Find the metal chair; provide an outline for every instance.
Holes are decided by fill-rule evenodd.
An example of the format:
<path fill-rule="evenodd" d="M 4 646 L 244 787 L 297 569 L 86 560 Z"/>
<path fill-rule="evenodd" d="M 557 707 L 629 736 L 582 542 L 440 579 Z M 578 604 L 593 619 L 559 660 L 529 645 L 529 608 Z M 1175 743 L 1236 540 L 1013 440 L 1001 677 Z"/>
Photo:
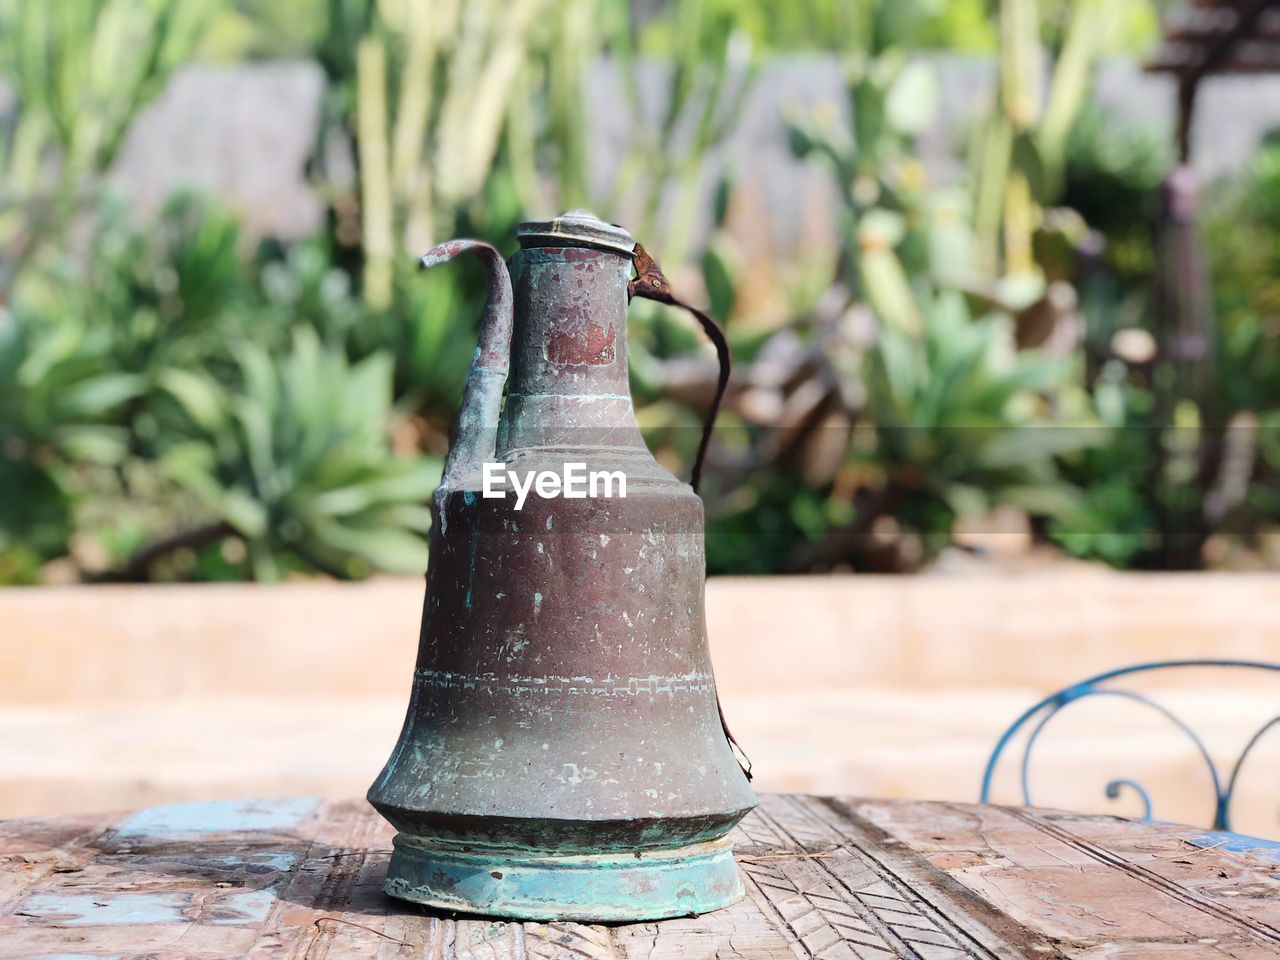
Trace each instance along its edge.
<path fill-rule="evenodd" d="M 989 802 L 993 778 L 1000 758 L 1020 729 L 1034 721 L 1024 747 L 1020 767 L 1020 779 L 1023 803 L 1031 806 L 1029 766 L 1032 750 L 1048 722 L 1069 704 L 1093 696 L 1120 697 L 1145 705 L 1165 717 L 1190 738 L 1209 770 L 1216 798 L 1212 830 L 1230 831 L 1230 806 L 1240 772 L 1251 751 L 1268 731 L 1280 725 L 1280 715 L 1268 720 L 1249 739 L 1225 780 L 1202 740 L 1190 726 L 1164 706 L 1144 694 L 1125 689 L 1101 685 L 1117 678 L 1150 671 L 1191 667 L 1229 667 L 1280 672 L 1280 663 L 1218 659 L 1197 659 L 1155 662 L 1130 666 L 1098 674 L 1048 696 L 1023 712 L 1000 737 L 987 763 L 982 782 L 980 802 Z M 1106 796 L 1114 800 L 1125 787 L 1136 791 L 1144 806 L 1144 820 L 1152 819 L 1152 800 L 1146 789 L 1136 780 L 1121 778 L 1106 783 Z"/>

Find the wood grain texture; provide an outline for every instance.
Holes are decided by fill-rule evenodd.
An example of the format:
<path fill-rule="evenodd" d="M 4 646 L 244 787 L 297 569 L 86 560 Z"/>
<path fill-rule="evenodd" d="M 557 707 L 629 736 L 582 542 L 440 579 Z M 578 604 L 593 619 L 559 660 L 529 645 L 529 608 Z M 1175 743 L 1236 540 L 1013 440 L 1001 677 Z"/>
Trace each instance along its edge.
<path fill-rule="evenodd" d="M 283 960 L 366 958 L 387 960 L 890 960 L 1189 958 L 1248 960 L 1280 957 L 1280 860 L 1264 848 L 1241 854 L 1191 828 L 1048 811 L 919 801 L 887 801 L 771 795 L 737 829 L 734 840 L 748 895 L 733 908 L 698 917 L 620 926 L 514 923 L 439 914 L 388 898 L 381 892 L 392 832 L 363 802 L 306 800 L 181 805 L 124 815 L 0 822 L 0 960 L 58 956 L 210 960 L 225 957 Z"/>

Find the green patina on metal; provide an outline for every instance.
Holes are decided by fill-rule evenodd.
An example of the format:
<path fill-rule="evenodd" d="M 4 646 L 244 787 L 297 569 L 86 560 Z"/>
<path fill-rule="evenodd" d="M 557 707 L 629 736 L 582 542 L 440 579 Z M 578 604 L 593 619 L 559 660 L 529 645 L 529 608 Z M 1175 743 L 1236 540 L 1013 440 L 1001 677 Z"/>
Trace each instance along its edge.
<path fill-rule="evenodd" d="M 541 854 L 527 850 L 471 849 L 462 846 L 421 841 L 401 836 L 395 841 L 395 852 L 385 889 L 397 897 L 430 906 L 530 920 L 638 921 L 704 913 L 736 903 L 744 893 L 729 841 L 723 839 L 677 848 L 622 854 Z"/>
<path fill-rule="evenodd" d="M 403 899 L 470 912 L 535 919 L 639 920 L 702 912 L 733 903 L 743 892 L 725 835 L 756 802 L 721 725 L 705 631 L 703 509 L 697 494 L 656 462 L 639 433 L 629 392 L 626 325 L 632 238 L 621 229 L 578 211 L 545 223 L 525 224 L 510 271 L 492 248 L 466 240 L 442 245 L 423 258 L 428 266 L 467 252 L 479 256 L 489 276 L 489 301 L 441 486 L 437 491 L 421 640 L 410 702 L 400 740 L 368 799 L 399 831 L 385 889 Z M 513 500 L 482 497 L 485 461 L 522 472 L 563 474 L 568 463 L 626 475 L 626 497 L 528 498 L 517 512 Z"/>

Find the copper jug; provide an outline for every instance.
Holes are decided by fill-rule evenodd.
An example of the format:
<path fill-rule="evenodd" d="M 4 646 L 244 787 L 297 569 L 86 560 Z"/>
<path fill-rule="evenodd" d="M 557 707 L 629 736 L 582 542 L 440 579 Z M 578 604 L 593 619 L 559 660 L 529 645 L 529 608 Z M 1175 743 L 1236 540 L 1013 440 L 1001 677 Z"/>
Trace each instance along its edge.
<path fill-rule="evenodd" d="M 462 240 L 438 245 L 422 259 L 428 267 L 468 252 L 481 259 L 489 280 L 487 304 L 441 484 L 435 494 L 425 606 L 409 708 L 400 738 L 367 799 L 398 830 L 385 887 L 393 896 L 436 907 L 515 918 L 634 921 L 705 912 L 735 902 L 744 892 L 726 835 L 756 802 L 729 744 L 719 714 L 705 630 L 703 508 L 699 496 L 656 462 L 639 434 L 629 388 L 627 354 L 628 281 L 637 245 L 625 230 L 577 210 L 550 221 L 522 224 L 510 268 L 488 244 Z M 486 463 L 493 474 L 564 475 L 567 463 L 585 467 L 584 473 L 625 477 L 625 488 L 574 497 L 529 493 L 518 510 L 514 493 L 484 496 Z"/>

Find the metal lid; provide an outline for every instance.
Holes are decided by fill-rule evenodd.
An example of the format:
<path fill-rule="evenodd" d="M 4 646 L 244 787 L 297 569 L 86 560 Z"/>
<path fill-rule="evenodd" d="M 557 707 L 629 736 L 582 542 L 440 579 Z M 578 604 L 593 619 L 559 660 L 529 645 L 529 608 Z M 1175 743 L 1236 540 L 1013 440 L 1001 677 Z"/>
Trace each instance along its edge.
<path fill-rule="evenodd" d="M 586 247 L 600 249 L 630 257 L 633 253 L 635 241 L 628 231 L 618 225 L 606 223 L 587 210 L 577 208 L 548 221 L 534 221 L 522 223 L 516 232 L 521 247 L 556 246 Z"/>

